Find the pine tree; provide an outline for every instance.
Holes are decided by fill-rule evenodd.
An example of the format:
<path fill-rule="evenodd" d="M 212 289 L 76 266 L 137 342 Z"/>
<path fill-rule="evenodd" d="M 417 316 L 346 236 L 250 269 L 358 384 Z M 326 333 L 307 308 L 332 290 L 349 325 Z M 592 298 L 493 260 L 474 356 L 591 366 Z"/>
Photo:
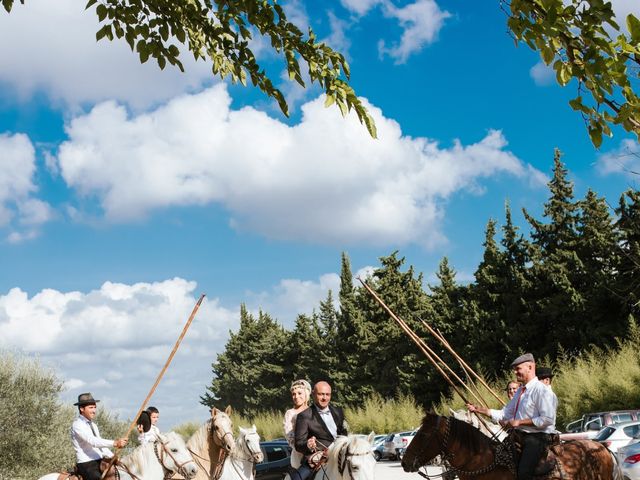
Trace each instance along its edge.
<path fill-rule="evenodd" d="M 210 407 L 215 406 L 219 408 L 231 405 L 243 415 L 271 409 L 281 409 L 287 402 L 287 390 L 283 386 L 283 379 L 286 372 L 285 365 L 289 356 L 290 334 L 267 314 L 260 311 L 256 319 L 242 304 L 240 314 L 240 327 L 237 333 L 232 332 L 223 352 L 217 356 L 217 360 L 211 365 L 214 377 L 204 396 L 201 397 L 201 403 Z"/>
<path fill-rule="evenodd" d="M 616 212 L 618 219 L 616 223 L 616 228 L 621 238 L 620 245 L 620 254 L 617 279 L 615 283 L 615 291 L 624 305 L 624 312 L 636 318 L 640 317 L 640 192 L 636 190 L 628 190 L 622 194 Z"/>
<path fill-rule="evenodd" d="M 578 221 L 578 205 L 573 200 L 573 185 L 567 178 L 568 173 L 561 161 L 561 153 L 556 149 L 554 157 L 554 174 L 549 186 L 551 195 L 545 206 L 543 216 L 550 221 L 546 223 L 533 219 L 523 208 L 525 216 L 533 228 L 531 254 L 533 263 L 530 269 L 533 289 L 530 303 L 534 308 L 527 334 L 527 344 L 519 346 L 536 352 L 537 356 L 541 357 L 547 354 L 554 355 L 560 347 L 571 352 L 580 347 L 581 313 L 584 309 L 585 299 L 577 288 L 579 273 L 584 269 L 577 254 L 578 233 L 576 229 Z"/>
<path fill-rule="evenodd" d="M 620 258 L 619 236 L 605 200 L 589 190 L 580 204 L 581 210 L 577 227 L 578 235 L 577 252 L 583 268 L 578 279 L 578 286 L 585 301 L 583 312 L 584 321 L 580 330 L 580 345 L 594 344 L 600 346 L 613 346 L 616 337 L 624 334 L 627 327 L 626 315 L 624 313 L 624 303 L 615 291 L 615 286 Z"/>
<path fill-rule="evenodd" d="M 474 359 L 480 364 L 485 372 L 495 374 L 503 369 L 510 352 L 507 340 L 505 298 L 507 294 L 508 276 L 505 253 L 501 251 L 495 239 L 496 231 L 496 220 L 490 220 L 486 226 L 483 258 L 475 273 L 475 283 L 469 286 L 469 299 L 463 304 L 463 317 L 467 322 L 468 326 L 466 330 L 471 344 L 465 353 L 465 358 Z"/>
<path fill-rule="evenodd" d="M 514 225 L 508 201 L 505 205 L 505 223 L 502 228 L 503 236 L 501 243 L 503 247 L 505 267 L 503 281 L 504 281 L 502 301 L 504 323 L 505 341 L 504 345 L 506 357 L 503 362 L 501 370 L 506 370 L 516 353 L 526 348 L 528 343 L 527 327 L 531 324 L 532 311 L 530 307 L 532 282 L 528 266 L 530 262 L 530 252 L 532 248 L 529 243 L 518 231 L 518 227 Z"/>

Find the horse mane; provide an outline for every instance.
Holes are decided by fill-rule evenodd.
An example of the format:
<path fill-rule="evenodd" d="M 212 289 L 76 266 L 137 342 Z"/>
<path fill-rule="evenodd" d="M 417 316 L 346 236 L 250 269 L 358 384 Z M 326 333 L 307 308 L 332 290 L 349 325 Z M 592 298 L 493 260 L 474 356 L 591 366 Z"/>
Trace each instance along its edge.
<path fill-rule="evenodd" d="M 155 453 L 148 453 L 147 450 L 154 448 L 154 443 L 147 443 L 137 447 L 128 455 L 119 460 L 124 464 L 130 469 L 136 471 L 145 471 L 149 462 L 150 457 L 151 458 L 155 459 Z"/>
<path fill-rule="evenodd" d="M 467 423 L 452 416 L 439 416 L 434 413 L 427 413 L 423 419 L 421 428 L 425 429 L 427 423 L 434 418 L 440 418 L 448 421 L 449 426 L 448 441 L 449 447 L 455 442 L 461 444 L 470 449 L 473 454 L 478 453 L 482 451 L 495 446 L 498 442 L 489 438 L 477 428 Z"/>
<path fill-rule="evenodd" d="M 208 419 L 205 423 L 200 426 L 190 437 L 187 442 L 187 447 L 191 449 L 202 449 L 204 444 L 205 446 L 208 442 L 208 438 L 211 426 L 211 419 Z"/>
<path fill-rule="evenodd" d="M 447 417 L 449 422 L 449 437 L 450 441 L 455 440 L 470 448 L 473 453 L 477 453 L 488 448 L 494 447 L 498 442 L 489 438 L 476 427 L 461 420 L 451 417 Z"/>

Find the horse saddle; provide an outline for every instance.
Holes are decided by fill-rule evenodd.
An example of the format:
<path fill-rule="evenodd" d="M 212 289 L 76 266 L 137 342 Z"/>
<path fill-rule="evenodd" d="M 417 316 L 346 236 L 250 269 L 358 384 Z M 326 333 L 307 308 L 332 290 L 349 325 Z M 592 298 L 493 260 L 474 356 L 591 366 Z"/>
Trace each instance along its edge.
<path fill-rule="evenodd" d="M 496 452 L 497 459 L 497 463 L 506 467 L 515 475 L 522 450 L 522 434 L 516 431 L 512 431 L 505 441 L 500 445 Z M 537 464 L 534 469 L 533 475 L 536 477 L 545 477 L 551 474 L 555 469 L 559 467 L 555 448 L 560 445 L 559 435 L 550 435 L 544 450 Z"/>

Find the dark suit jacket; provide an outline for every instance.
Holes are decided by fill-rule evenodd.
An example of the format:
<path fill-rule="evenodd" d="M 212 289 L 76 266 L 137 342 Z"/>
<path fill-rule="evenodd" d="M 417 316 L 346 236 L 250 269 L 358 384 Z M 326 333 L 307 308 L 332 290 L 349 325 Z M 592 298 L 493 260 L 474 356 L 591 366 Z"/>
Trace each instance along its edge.
<path fill-rule="evenodd" d="M 315 404 L 297 415 L 295 430 L 295 449 L 306 456 L 312 453 L 307 446 L 307 440 L 311 437 L 315 436 L 318 443 L 318 447 L 322 448 L 321 444 L 328 447 L 335 439 L 330 432 L 319 414 L 317 406 Z M 329 408 L 337 427 L 337 435 L 347 435 L 344 420 L 344 414 L 341 408 L 329 405 Z"/>

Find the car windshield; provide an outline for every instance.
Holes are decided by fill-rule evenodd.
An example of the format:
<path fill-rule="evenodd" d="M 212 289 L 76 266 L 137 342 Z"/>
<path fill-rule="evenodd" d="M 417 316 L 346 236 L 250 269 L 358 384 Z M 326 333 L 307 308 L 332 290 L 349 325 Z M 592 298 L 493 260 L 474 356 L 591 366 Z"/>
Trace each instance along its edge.
<path fill-rule="evenodd" d="M 602 441 L 605 440 L 611 436 L 616 429 L 613 427 L 604 427 L 594 438 L 594 440 L 598 441 Z"/>

